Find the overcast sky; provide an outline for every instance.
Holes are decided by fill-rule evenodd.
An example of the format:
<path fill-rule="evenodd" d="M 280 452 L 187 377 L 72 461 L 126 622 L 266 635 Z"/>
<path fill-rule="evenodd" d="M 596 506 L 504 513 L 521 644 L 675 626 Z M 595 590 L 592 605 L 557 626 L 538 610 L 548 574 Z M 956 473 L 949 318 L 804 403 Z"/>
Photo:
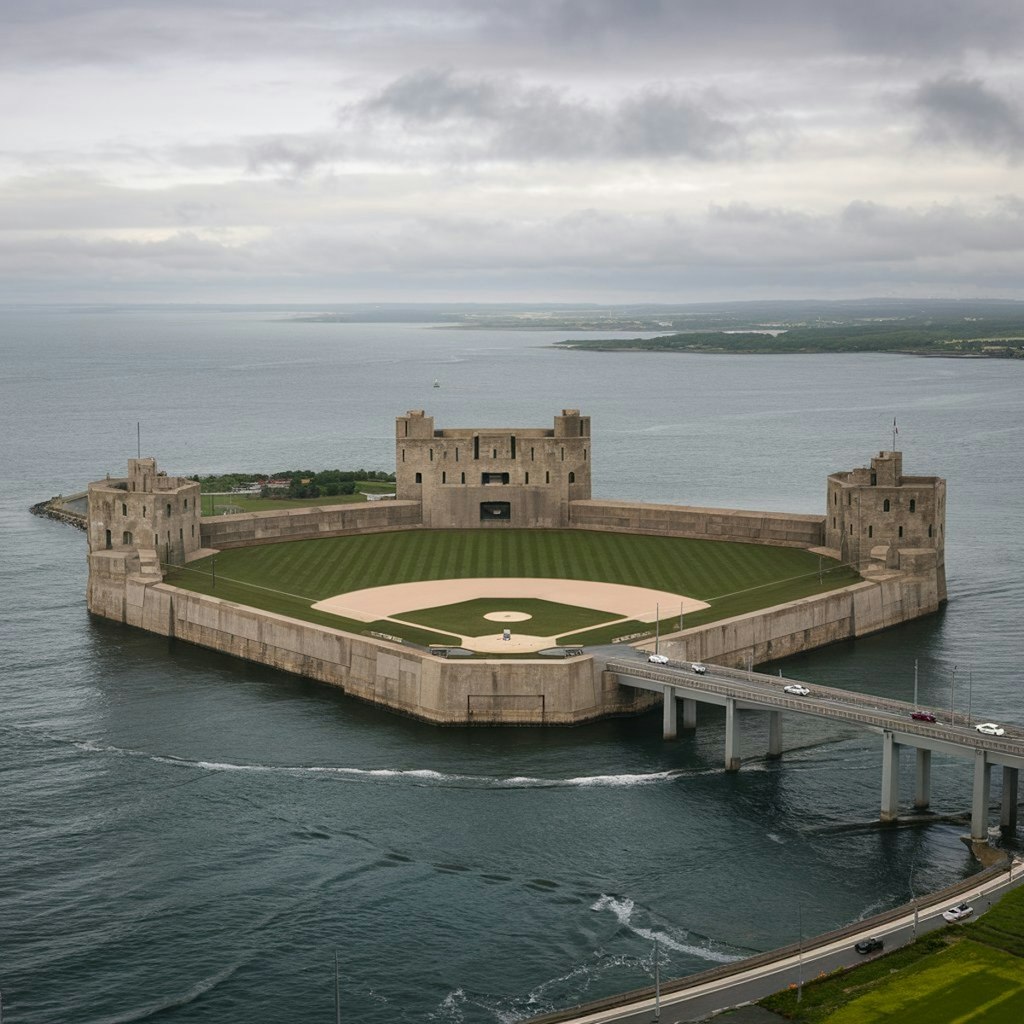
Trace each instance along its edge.
<path fill-rule="evenodd" d="M 142 0 L 127 4 L 66 0 L 0 0 L 0 301 L 698 301 L 702 299 L 877 296 L 1024 296 L 1024 4 L 1019 0 L 472 0 Z"/>

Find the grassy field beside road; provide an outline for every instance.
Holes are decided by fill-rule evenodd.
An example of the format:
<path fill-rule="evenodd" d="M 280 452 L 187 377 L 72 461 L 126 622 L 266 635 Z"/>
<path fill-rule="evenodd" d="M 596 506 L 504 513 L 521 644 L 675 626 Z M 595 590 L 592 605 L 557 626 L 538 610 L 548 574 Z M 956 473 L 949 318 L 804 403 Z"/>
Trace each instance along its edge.
<path fill-rule="evenodd" d="M 794 990 L 783 991 L 761 1001 L 761 1005 L 789 1019 L 807 1024 L 871 1024 L 888 1020 L 909 1024 L 1018 1024 L 1024 1020 L 1024 889 L 1010 890 L 981 920 L 931 933 L 909 946 L 805 985 L 800 1003 Z"/>
<path fill-rule="evenodd" d="M 825 559 L 822 580 L 818 579 L 819 558 L 804 550 L 722 542 L 576 531 L 517 530 L 415 531 L 298 541 L 223 551 L 216 558 L 216 590 L 210 557 L 169 572 L 167 583 L 302 619 L 357 632 L 379 630 L 413 639 L 410 628 L 387 622 L 366 624 L 311 610 L 311 603 L 354 590 L 411 581 L 481 577 L 530 577 L 592 580 L 654 588 L 709 601 L 711 608 L 685 616 L 685 624 L 691 626 L 842 587 L 859 579 L 853 572 Z M 653 633 L 654 623 L 623 623 L 573 636 L 571 643 L 593 643 L 636 632 Z M 662 608 L 662 633 L 678 627 L 678 609 Z M 585 623 L 567 620 L 562 630 L 580 629 Z M 434 635 L 428 642 L 451 643 Z M 478 623 L 480 611 L 474 608 L 471 617 Z"/>

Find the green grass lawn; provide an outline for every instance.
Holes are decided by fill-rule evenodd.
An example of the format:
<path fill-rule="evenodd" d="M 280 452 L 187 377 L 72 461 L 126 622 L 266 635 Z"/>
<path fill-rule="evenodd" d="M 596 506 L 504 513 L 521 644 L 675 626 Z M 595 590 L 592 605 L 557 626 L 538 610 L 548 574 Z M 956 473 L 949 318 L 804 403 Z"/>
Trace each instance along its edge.
<path fill-rule="evenodd" d="M 909 1024 L 1020 1024 L 1024 1017 L 1024 888 L 1010 891 L 978 921 L 930 933 L 909 946 L 805 985 L 800 1004 L 793 990 L 784 990 L 760 1002 L 764 1007 L 801 1024 L 870 1024 L 889 1020 Z"/>
<path fill-rule="evenodd" d="M 423 580 L 480 577 L 532 577 L 578 579 L 642 586 L 679 593 L 709 602 L 711 608 L 685 616 L 685 626 L 695 625 L 846 586 L 859 578 L 854 573 L 825 559 L 823 581 L 818 581 L 818 557 L 799 549 L 699 540 L 578 531 L 516 530 L 414 531 L 298 541 L 228 550 L 168 573 L 167 583 L 290 616 L 360 633 L 376 629 L 423 643 L 452 644 L 453 639 L 387 622 L 366 624 L 311 610 L 310 604 L 352 590 Z M 635 622 L 574 634 L 572 643 L 595 643 L 636 632 L 654 632 L 654 624 Z M 662 607 L 662 633 L 678 627 L 678 609 Z M 578 630 L 590 624 L 572 620 L 565 628 Z M 213 586 L 213 561 L 216 565 L 216 590 Z"/>
<path fill-rule="evenodd" d="M 201 499 L 202 516 L 228 514 L 239 512 L 257 512 L 284 509 L 301 508 L 311 506 L 324 506 L 366 502 L 366 497 L 361 492 L 349 495 L 322 496 L 315 498 L 292 499 L 284 497 L 262 497 L 258 495 L 236 494 L 202 494 Z M 394 482 L 366 481 L 356 483 L 357 490 L 372 493 L 394 493 Z"/>

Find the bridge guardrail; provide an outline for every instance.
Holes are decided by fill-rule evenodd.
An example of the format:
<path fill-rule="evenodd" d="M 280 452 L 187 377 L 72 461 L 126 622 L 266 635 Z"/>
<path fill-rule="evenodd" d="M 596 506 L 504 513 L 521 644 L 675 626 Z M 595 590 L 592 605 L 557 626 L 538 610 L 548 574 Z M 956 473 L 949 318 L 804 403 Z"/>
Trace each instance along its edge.
<path fill-rule="evenodd" d="M 909 705 L 872 697 L 866 699 L 885 702 L 901 715 L 898 722 L 879 708 L 873 707 L 873 711 L 856 711 L 851 708 L 825 704 L 819 699 L 822 693 L 834 694 L 836 701 L 861 696 L 844 691 L 816 686 L 819 698 L 809 702 L 804 698 L 797 699 L 755 687 L 745 674 L 735 670 L 720 671 L 715 666 L 714 677 L 727 675 L 731 681 L 725 683 L 689 673 L 682 677 L 683 670 L 612 659 L 606 663 L 607 670 L 666 685 L 682 685 L 687 689 L 743 700 L 754 700 L 769 707 L 853 722 L 889 731 L 894 729 L 966 747 L 1004 753 L 1013 756 L 1024 757 L 1024 740 L 984 736 L 967 731 L 959 732 L 908 719 Z M 760 676 L 764 683 L 778 683 L 780 677 Z"/>

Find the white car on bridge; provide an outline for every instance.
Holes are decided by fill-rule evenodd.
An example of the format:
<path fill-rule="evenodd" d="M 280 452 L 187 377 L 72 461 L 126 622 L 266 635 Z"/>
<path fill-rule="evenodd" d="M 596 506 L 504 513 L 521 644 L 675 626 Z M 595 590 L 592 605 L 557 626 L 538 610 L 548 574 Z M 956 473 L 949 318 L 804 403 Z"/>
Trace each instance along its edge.
<path fill-rule="evenodd" d="M 1005 733 L 1005 729 L 994 723 L 982 723 L 975 726 L 978 732 L 986 735 L 995 736 L 1003 736 Z"/>
<path fill-rule="evenodd" d="M 650 663 L 663 665 L 668 663 L 669 660 L 667 656 L 657 653 L 648 655 L 648 660 Z"/>
<path fill-rule="evenodd" d="M 788 684 L 783 687 L 785 693 L 800 696 L 806 696 L 810 694 L 809 688 L 798 684 Z"/>

